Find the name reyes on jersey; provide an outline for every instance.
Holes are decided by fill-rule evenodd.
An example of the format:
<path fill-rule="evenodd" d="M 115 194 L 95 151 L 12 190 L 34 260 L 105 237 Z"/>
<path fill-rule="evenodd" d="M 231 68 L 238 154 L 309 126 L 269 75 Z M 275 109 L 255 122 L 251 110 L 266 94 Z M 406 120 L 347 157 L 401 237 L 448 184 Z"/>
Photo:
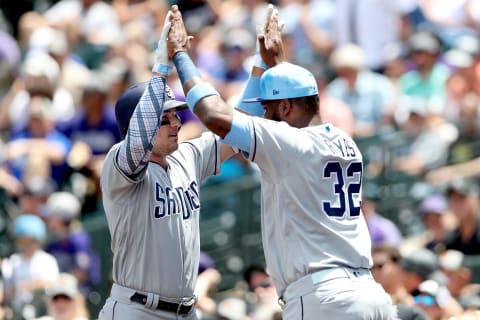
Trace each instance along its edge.
<path fill-rule="evenodd" d="M 182 214 L 183 219 L 190 219 L 196 211 L 198 214 L 200 208 L 199 193 L 199 189 L 196 182 L 192 181 L 187 188 L 181 187 L 172 188 L 168 187 L 163 187 L 157 181 L 155 191 L 155 196 L 156 204 L 154 208 L 154 219 L 161 219 L 170 216 Z"/>
<path fill-rule="evenodd" d="M 324 139 L 325 144 L 326 144 L 332 153 L 343 157 L 355 157 L 356 155 L 354 144 L 348 140 L 344 138 L 337 138 L 339 139 L 330 140 Z"/>

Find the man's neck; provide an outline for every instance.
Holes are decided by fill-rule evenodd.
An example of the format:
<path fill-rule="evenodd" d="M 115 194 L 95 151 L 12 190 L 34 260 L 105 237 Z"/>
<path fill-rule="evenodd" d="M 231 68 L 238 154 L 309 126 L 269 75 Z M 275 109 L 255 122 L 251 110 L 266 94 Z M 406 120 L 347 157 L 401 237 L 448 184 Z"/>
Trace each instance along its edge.
<path fill-rule="evenodd" d="M 313 126 L 323 124 L 323 122 L 320 115 L 318 114 L 316 114 L 310 121 L 308 125 L 309 126 Z"/>
<path fill-rule="evenodd" d="M 168 166 L 168 162 L 167 161 L 166 156 L 157 156 L 152 154 L 151 159 L 150 157 L 150 162 L 153 162 L 159 165 L 164 169 L 167 170 Z"/>

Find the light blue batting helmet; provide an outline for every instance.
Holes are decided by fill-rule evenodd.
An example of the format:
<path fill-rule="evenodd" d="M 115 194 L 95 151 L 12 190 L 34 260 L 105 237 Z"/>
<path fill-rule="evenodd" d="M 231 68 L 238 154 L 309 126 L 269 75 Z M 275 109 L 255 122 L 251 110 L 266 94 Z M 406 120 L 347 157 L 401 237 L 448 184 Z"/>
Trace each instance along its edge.
<path fill-rule="evenodd" d="M 297 65 L 286 62 L 283 62 L 265 71 L 260 79 L 260 97 L 244 100 L 244 102 L 256 102 L 270 100 L 277 100 L 313 96 L 318 94 L 317 82 L 312 73 L 306 69 Z"/>

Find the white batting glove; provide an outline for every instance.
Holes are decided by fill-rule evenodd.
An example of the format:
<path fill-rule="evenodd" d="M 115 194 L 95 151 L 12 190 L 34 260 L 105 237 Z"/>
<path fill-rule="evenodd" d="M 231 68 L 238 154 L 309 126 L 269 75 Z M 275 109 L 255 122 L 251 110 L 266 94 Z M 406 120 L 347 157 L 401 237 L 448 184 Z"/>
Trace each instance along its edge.
<path fill-rule="evenodd" d="M 169 61 L 168 57 L 167 46 L 167 37 L 171 26 L 170 19 L 171 12 L 169 11 L 167 14 L 161 34 L 157 44 L 157 47 L 155 51 L 155 61 L 153 66 L 152 71 L 158 73 L 162 75 L 167 76 L 172 72 L 173 67 Z"/>
<path fill-rule="evenodd" d="M 273 4 L 269 4 L 267 8 L 267 11 L 264 17 L 264 20 L 262 25 L 257 28 L 257 33 L 260 34 L 266 35 L 266 31 L 268 24 L 269 19 L 270 17 L 273 13 L 275 9 Z M 254 62 L 254 66 L 267 70 L 269 67 L 265 63 L 262 58 L 260 54 L 259 43 L 257 39 L 256 44 L 256 53 Z"/>

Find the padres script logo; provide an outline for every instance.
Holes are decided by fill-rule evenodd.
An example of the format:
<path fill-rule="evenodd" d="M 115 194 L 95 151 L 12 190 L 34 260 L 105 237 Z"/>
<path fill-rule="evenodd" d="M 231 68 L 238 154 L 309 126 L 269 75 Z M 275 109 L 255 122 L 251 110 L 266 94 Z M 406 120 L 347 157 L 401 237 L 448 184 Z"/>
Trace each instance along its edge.
<path fill-rule="evenodd" d="M 161 219 L 168 216 L 177 215 L 183 212 L 183 219 L 189 219 L 195 211 L 198 212 L 200 207 L 199 194 L 199 189 L 197 183 L 193 181 L 186 190 L 182 187 L 178 187 L 173 189 L 168 187 L 164 188 L 158 183 L 156 183 L 156 191 L 155 198 L 158 203 L 155 207 L 154 212 L 154 218 Z"/>

